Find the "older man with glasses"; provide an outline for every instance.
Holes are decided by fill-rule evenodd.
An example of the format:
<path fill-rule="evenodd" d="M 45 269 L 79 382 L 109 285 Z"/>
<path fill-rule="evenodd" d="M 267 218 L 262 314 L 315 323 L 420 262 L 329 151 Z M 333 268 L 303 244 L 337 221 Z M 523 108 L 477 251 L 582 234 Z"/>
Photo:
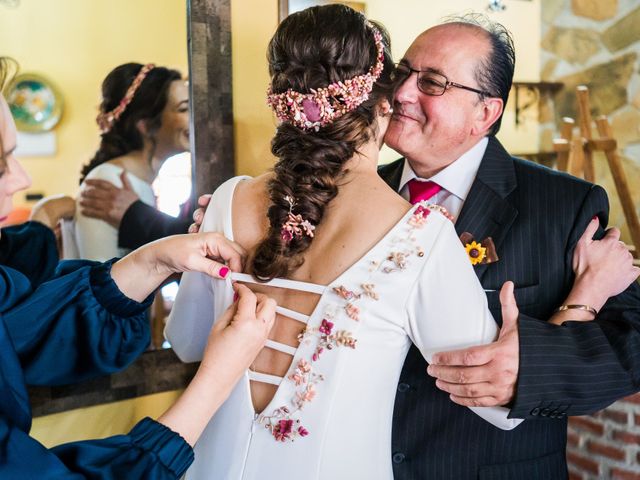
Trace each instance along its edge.
<path fill-rule="evenodd" d="M 500 319 L 498 292 L 504 281 L 513 280 L 521 318 L 516 328 L 505 328 L 493 345 L 437 354 L 428 368 L 415 346 L 409 351 L 398 386 L 394 416 L 392 455 L 395 479 L 559 479 L 568 477 L 565 457 L 567 416 L 592 413 L 639 389 L 640 382 L 640 290 L 636 284 L 603 305 L 589 305 L 589 293 L 570 305 L 561 305 L 573 282 L 572 251 L 587 225 L 596 215 L 604 226 L 608 216 L 608 201 L 603 188 L 510 156 L 496 138 L 514 74 L 515 56 L 511 35 L 501 26 L 476 17 L 465 17 L 428 29 L 415 40 L 395 69 L 394 114 L 384 141 L 405 157 L 380 169 L 380 173 L 392 187 L 412 202 L 426 199 L 449 209 L 487 295 L 494 318 Z M 513 417 L 527 419 L 517 429 L 505 432 L 480 421 L 461 406 L 509 406 Z M 570 322 L 558 327 L 546 322 L 557 308 L 572 310 L 575 320 L 596 318 L 589 322 Z"/>

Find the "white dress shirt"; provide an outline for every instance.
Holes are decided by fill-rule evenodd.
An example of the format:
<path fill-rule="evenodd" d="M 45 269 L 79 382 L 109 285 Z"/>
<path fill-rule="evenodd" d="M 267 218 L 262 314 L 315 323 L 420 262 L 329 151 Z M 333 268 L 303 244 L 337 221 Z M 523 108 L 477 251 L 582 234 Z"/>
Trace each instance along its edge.
<path fill-rule="evenodd" d="M 445 208 L 453 217 L 457 219 L 475 178 L 488 144 L 488 139 L 486 136 L 459 158 L 448 166 L 430 178 L 422 179 L 415 174 L 408 161 L 405 160 L 400 184 L 399 193 L 408 201 L 409 195 L 408 182 L 414 178 L 426 181 L 432 181 L 441 186 L 442 190 L 429 200 L 429 203 L 437 204 Z"/>

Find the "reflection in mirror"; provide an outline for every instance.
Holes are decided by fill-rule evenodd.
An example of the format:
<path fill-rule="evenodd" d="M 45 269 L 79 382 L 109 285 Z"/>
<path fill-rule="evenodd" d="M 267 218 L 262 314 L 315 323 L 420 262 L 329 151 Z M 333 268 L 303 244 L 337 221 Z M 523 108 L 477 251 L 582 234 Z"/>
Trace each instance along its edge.
<path fill-rule="evenodd" d="M 186 3 L 182 0 L 168 0 L 160 10 L 154 0 L 95 2 L 86 2 L 82 0 L 62 0 L 55 2 L 32 0 L 11 8 L 0 6 L 0 41 L 4 47 L 4 54 L 14 57 L 20 64 L 22 73 L 36 73 L 48 79 L 57 86 L 64 103 L 64 109 L 61 120 L 52 131 L 35 134 L 21 134 L 19 139 L 21 160 L 33 179 L 33 185 L 28 194 L 32 197 L 60 194 L 75 196 L 78 191 L 81 167 L 93 157 L 99 145 L 100 133 L 96 120 L 101 99 L 100 91 L 102 81 L 113 68 L 127 62 L 153 63 L 175 69 L 185 76 L 188 69 L 186 34 Z M 25 198 L 18 207 L 30 206 Z"/>
<path fill-rule="evenodd" d="M 189 138 L 188 89 L 184 79 L 188 71 L 186 21 L 186 2 L 182 0 L 166 0 L 160 10 L 154 0 L 91 2 L 80 0 L 30 0 L 9 8 L 0 4 L 0 42 L 4 47 L 3 53 L 17 59 L 21 74 L 33 74 L 56 87 L 56 109 L 64 107 L 58 124 L 47 128 L 22 128 L 19 134 L 17 155 L 34 181 L 27 198 L 61 194 L 76 197 L 81 177 L 107 180 L 121 187 L 120 173 L 124 168 L 136 198 L 175 216 L 189 196 L 191 177 Z M 75 222 L 65 223 L 62 246 L 67 258 L 77 257 L 104 260 L 127 253 L 131 249 L 120 245 L 116 220 L 106 221 L 85 218 L 77 207 Z M 13 96 L 15 110 L 32 114 L 34 121 L 47 114 L 47 99 L 37 89 L 37 85 L 29 90 L 24 88 Z M 26 197 L 16 199 L 16 209 L 26 212 L 32 206 Z M 182 154 L 163 173 L 156 179 L 164 162 L 175 154 Z M 141 73 L 142 66 L 150 63 L 166 68 L 148 68 Z M 101 126 L 95 119 L 101 111 Z"/>

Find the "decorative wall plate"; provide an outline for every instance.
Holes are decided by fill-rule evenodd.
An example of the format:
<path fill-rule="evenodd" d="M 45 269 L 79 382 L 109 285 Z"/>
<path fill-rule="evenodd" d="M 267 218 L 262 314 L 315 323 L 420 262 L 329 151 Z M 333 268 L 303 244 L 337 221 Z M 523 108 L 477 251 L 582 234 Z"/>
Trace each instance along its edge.
<path fill-rule="evenodd" d="M 59 122 L 62 112 L 62 97 L 58 89 L 47 79 L 41 75 L 25 73 L 16 76 L 6 90 L 9 106 L 18 130 L 25 132 L 42 132 L 50 130 Z"/>

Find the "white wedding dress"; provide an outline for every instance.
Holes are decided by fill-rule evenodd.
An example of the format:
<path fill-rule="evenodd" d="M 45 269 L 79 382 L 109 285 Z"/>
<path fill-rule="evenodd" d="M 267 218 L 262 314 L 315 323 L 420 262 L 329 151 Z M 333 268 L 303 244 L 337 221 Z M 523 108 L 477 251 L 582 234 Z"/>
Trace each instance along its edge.
<path fill-rule="evenodd" d="M 498 328 L 487 308 L 486 298 L 451 222 L 434 206 L 416 205 L 365 255 L 327 286 L 277 279 L 271 282 L 272 286 L 317 293 L 321 298 L 310 316 L 278 307 L 278 313 L 307 325 L 298 349 L 269 340 L 267 347 L 292 355 L 291 367 L 284 378 L 248 371 L 209 424 L 195 447 L 195 462 L 186 475 L 187 479 L 263 480 L 310 479 L 392 479 L 391 427 L 396 388 L 402 366 L 411 342 L 415 343 L 428 360 L 433 353 L 494 341 Z M 165 334 L 178 356 L 187 363 L 201 359 L 212 323 L 232 302 L 233 292 L 230 281 L 216 280 L 199 273 L 187 273 L 183 277 Z M 233 240 L 231 205 L 235 185 L 245 177 L 235 177 L 217 189 L 206 212 L 202 229 L 206 231 L 219 231 Z M 250 380 L 279 385 L 275 395 L 263 412 L 254 412 L 249 385 Z M 477 414 L 501 429 L 514 429 L 522 420 L 507 419 L 508 409 L 497 407 L 473 409 Z M 233 274 L 235 280 L 252 281 L 248 275 Z"/>
<path fill-rule="evenodd" d="M 73 259 L 77 258 L 101 261 L 106 261 L 115 257 L 122 257 L 132 250 L 118 247 L 118 229 L 102 220 L 88 217 L 82 214 L 78 196 L 74 220 L 62 222 L 63 259 Z M 108 163 L 104 163 L 92 169 L 85 179 L 99 179 L 108 181 L 119 188 L 123 187 L 120 176 L 123 171 L 122 167 Z M 128 172 L 127 177 L 134 191 L 142 202 L 154 207 L 156 206 L 156 199 L 151 184 Z M 87 187 L 84 181 L 81 185 L 81 190 Z"/>

